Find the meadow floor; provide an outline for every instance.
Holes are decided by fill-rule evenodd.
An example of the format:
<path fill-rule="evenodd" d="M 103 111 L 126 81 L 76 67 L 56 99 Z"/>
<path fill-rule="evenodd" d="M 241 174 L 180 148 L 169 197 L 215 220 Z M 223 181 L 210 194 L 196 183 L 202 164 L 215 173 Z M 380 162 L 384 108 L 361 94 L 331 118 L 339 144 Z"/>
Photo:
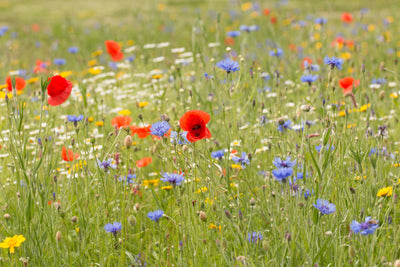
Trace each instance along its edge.
<path fill-rule="evenodd" d="M 0 7 L 0 266 L 391 266 L 400 267 L 398 194 L 400 181 L 399 85 L 400 31 L 398 0 L 374 1 L 292 0 L 247 2 L 238 0 L 148 0 L 89 1 L 2 0 Z"/>

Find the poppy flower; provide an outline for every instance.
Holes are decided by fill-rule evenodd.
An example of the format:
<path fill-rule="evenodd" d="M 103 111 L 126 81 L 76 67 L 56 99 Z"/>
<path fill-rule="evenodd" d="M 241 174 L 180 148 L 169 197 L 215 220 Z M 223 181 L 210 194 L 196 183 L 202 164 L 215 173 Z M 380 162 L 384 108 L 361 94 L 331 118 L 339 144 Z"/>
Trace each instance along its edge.
<path fill-rule="evenodd" d="M 150 157 L 145 157 L 139 160 L 137 160 L 136 164 L 138 168 L 141 168 L 146 166 L 152 162 L 152 158 Z"/>
<path fill-rule="evenodd" d="M 211 134 L 209 130 L 206 126 L 210 119 L 210 115 L 204 111 L 198 110 L 192 110 L 185 113 L 181 118 L 179 122 L 181 127 L 184 131 L 188 131 L 187 136 L 188 141 L 195 142 L 204 138 L 211 138 Z"/>
<path fill-rule="evenodd" d="M 111 57 L 113 61 L 118 61 L 122 60 L 122 59 L 124 55 L 121 51 L 121 49 L 120 45 L 116 42 L 112 40 L 106 40 L 105 43 L 107 50 L 108 53 Z"/>
<path fill-rule="evenodd" d="M 352 91 L 353 90 L 353 86 L 356 87 L 360 84 L 360 80 L 355 80 L 354 78 L 350 77 L 346 77 L 344 78 L 339 80 L 339 84 L 342 89 L 343 89 L 343 93 L 347 93 Z"/>
<path fill-rule="evenodd" d="M 270 9 L 266 8 L 264 10 L 263 8 L 263 13 L 266 17 L 267 16 L 270 14 Z"/>
<path fill-rule="evenodd" d="M 49 96 L 48 100 L 48 104 L 52 106 L 56 106 L 60 105 L 66 101 L 69 97 L 71 93 L 73 87 L 72 83 L 61 76 L 60 75 L 56 75 L 54 76 L 49 78 L 48 81 L 50 81 L 47 87 L 47 92 Z"/>
<path fill-rule="evenodd" d="M 353 19 L 353 16 L 349 13 L 344 12 L 343 14 L 342 12 L 341 20 L 346 23 L 351 23 Z"/>
<path fill-rule="evenodd" d="M 23 90 L 25 87 L 26 83 L 24 79 L 19 77 L 15 77 L 15 86 L 17 91 Z M 6 79 L 6 82 L 8 91 L 12 91 L 12 81 L 10 76 L 9 75 Z"/>
<path fill-rule="evenodd" d="M 116 116 L 111 120 L 111 124 L 114 126 L 115 124 L 119 128 L 124 127 L 122 128 L 128 127 L 132 120 L 132 118 L 128 116 Z"/>
<path fill-rule="evenodd" d="M 234 38 L 230 37 L 226 37 L 224 41 L 226 45 L 234 45 L 235 42 Z"/>
<path fill-rule="evenodd" d="M 303 69 L 308 66 L 312 64 L 312 59 L 307 57 L 305 57 L 302 62 L 301 67 Z"/>
<path fill-rule="evenodd" d="M 77 153 L 74 154 L 72 150 L 67 150 L 65 146 L 63 146 L 61 156 L 63 160 L 69 162 L 74 161 L 74 159 L 77 159 L 81 156 Z"/>
<path fill-rule="evenodd" d="M 40 60 L 37 60 L 36 63 L 36 67 L 35 65 L 34 72 L 35 74 L 39 73 L 43 73 L 47 72 L 46 67 L 47 67 L 51 64 L 50 63 L 49 61 L 44 62 Z"/>
<path fill-rule="evenodd" d="M 144 127 L 130 126 L 131 131 L 132 133 L 132 137 L 135 134 L 137 134 L 140 139 L 144 139 L 145 138 L 149 135 L 150 135 L 150 131 L 151 125 Z"/>

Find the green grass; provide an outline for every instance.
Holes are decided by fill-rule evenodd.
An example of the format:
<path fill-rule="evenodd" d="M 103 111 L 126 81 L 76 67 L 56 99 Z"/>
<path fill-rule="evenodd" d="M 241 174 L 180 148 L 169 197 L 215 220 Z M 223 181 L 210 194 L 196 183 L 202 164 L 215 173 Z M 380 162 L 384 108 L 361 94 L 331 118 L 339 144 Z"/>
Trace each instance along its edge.
<path fill-rule="evenodd" d="M 39 78 L 28 84 L 21 94 L 8 100 L 0 98 L 0 240 L 21 234 L 27 239 L 10 255 L 8 248 L 0 251 L 0 266 L 22 266 L 25 260 L 32 266 L 143 266 L 221 266 L 361 266 L 368 265 L 385 266 L 399 258 L 398 211 L 398 99 L 392 94 L 398 91 L 398 48 L 397 1 L 291 1 L 286 5 L 261 2 L 261 8 L 271 8 L 270 16 L 256 15 L 240 10 L 243 2 L 233 5 L 228 1 L 90 1 L 10 1 L 0 2 L 0 26 L 7 25 L 11 29 L 0 38 L 0 85 L 10 71 L 26 70 L 25 79 Z M 179 121 L 185 112 L 194 108 L 210 113 L 209 128 L 213 138 L 183 145 L 171 143 L 170 136 L 162 139 L 133 137 L 134 146 L 127 148 L 124 140 L 131 132 L 113 127 L 111 120 L 122 110 L 130 110 L 131 125 L 139 126 L 152 124 L 167 116 L 173 131 L 179 131 Z M 75 86 L 66 104 L 55 107 L 48 106 L 46 88 L 40 83 L 56 73 L 70 72 L 68 78 Z M 280 184 L 273 175 L 275 157 L 297 159 L 294 174 L 301 171 L 305 177 L 297 182 L 298 190 L 294 191 L 287 181 Z M 135 45 L 136 49 L 126 53 L 123 63 L 113 70 L 104 45 L 105 39 L 121 42 L 123 50 Z M 320 66 L 319 78 L 311 87 L 299 80 L 305 71 L 300 68 L 304 56 Z M 379 227 L 373 234 L 365 236 L 351 232 L 350 225 L 354 219 L 362 223 L 368 215 L 379 222 Z M 184 172 L 186 183 L 168 190 L 162 180 L 153 186 L 145 186 L 152 180 L 161 178 L 163 173 Z M 359 110 L 354 107 L 351 98 L 343 95 L 338 81 L 348 75 L 360 80 L 360 85 L 352 91 Z M 241 34 L 229 48 L 224 43 L 227 31 L 238 30 L 241 25 L 259 25 L 259 31 Z M 239 62 L 241 70 L 228 74 L 214 65 L 226 55 Z M 243 169 L 237 169 L 229 155 L 229 149 L 248 153 L 251 163 Z M 336 212 L 322 216 L 313 205 L 318 199 L 325 199 L 336 205 Z M 322 62 L 326 55 L 345 58 L 342 70 L 332 70 Z M 119 167 L 106 172 L 99 168 L 95 161 L 116 157 L 120 159 Z M 60 156 L 63 145 L 81 155 L 75 162 L 64 162 Z M 38 59 L 52 62 L 45 74 L 35 74 L 33 70 Z M 354 42 L 354 46 L 334 47 L 332 43 L 339 34 Z M 104 225 L 120 221 L 123 229 L 115 235 L 105 232 Z M 158 224 L 150 220 L 147 213 L 161 208 L 165 214 Z M 353 13 L 354 20 L 348 27 L 339 20 L 343 11 Z M 281 59 L 269 56 L 273 43 L 285 52 Z M 378 190 L 393 185 L 393 196 L 377 197 Z M 66 121 L 66 115 L 85 115 L 85 120 L 74 124 Z M 384 78 L 388 81 L 377 89 L 369 88 L 373 78 Z M 134 182 L 128 185 L 119 180 L 130 172 L 136 174 Z M 279 121 L 289 121 L 293 128 L 280 132 L 277 128 Z M 139 169 L 135 163 L 145 157 L 152 157 L 152 163 Z M 328 24 L 318 28 L 314 22 L 315 17 L 328 17 Z M 226 150 L 222 160 L 212 159 L 211 151 Z M 248 242 L 248 233 L 262 234 L 262 241 Z M 66 58 L 67 65 L 57 67 L 52 61 L 56 58 Z M 145 45 L 165 43 L 170 43 L 167 47 L 147 49 Z M 378 128 L 387 124 L 387 137 L 379 136 Z M 94 66 L 105 68 L 96 76 L 88 72 Z M 372 148 L 386 151 L 384 155 L 369 155 Z M 174 53 L 174 48 L 182 48 L 194 54 Z M 70 46 L 80 47 L 77 54 L 67 53 Z M 383 20 L 393 16 L 394 22 L 384 26 Z M 233 20 L 228 13 L 233 9 L 239 14 Z M 360 10 L 365 6 L 370 12 L 361 17 Z M 174 64 L 183 57 L 189 64 Z M 32 31 L 32 24 L 39 24 L 39 31 Z M 306 121 L 314 123 L 299 131 Z M 269 21 L 274 15 L 278 19 L 275 25 Z M 318 153 L 314 147 L 322 144 L 322 152 Z M 299 21 L 306 21 L 305 27 L 294 24 Z M 133 62 L 125 61 L 129 56 L 136 56 Z M 206 219 L 198 217 L 201 211 L 206 214 Z M 307 189 L 310 193 L 307 199 L 303 196 Z M 267 72 L 271 80 L 262 79 Z M 326 150 L 327 145 L 334 146 L 334 150 Z M 214 78 L 205 79 L 205 72 Z M 92 55 L 101 49 L 102 54 Z M 262 116 L 268 121 L 263 125 Z"/>

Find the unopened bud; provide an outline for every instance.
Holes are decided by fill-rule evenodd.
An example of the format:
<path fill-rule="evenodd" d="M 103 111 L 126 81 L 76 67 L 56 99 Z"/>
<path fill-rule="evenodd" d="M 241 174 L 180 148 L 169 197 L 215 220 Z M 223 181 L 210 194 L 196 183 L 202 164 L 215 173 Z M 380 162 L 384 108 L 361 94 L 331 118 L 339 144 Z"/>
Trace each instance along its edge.
<path fill-rule="evenodd" d="M 207 220 L 207 216 L 205 212 L 201 211 L 200 210 L 199 217 L 201 220 L 201 221 L 206 222 Z"/>
<path fill-rule="evenodd" d="M 251 198 L 249 202 L 250 205 L 253 206 L 256 204 L 256 200 L 253 198 Z"/>
<path fill-rule="evenodd" d="M 4 218 L 5 220 L 9 220 L 11 217 L 11 215 L 7 213 L 5 215 L 4 213 Z"/>
<path fill-rule="evenodd" d="M 384 91 L 380 91 L 379 96 L 380 99 L 383 100 L 385 96 L 385 92 Z"/>
<path fill-rule="evenodd" d="M 135 225 L 137 221 L 134 215 L 130 215 L 128 218 L 128 222 L 131 226 L 135 226 Z"/>
<path fill-rule="evenodd" d="M 78 220 L 77 216 L 73 216 L 72 218 L 71 216 L 71 221 L 72 223 L 76 223 Z"/>
<path fill-rule="evenodd" d="M 262 245 L 262 246 L 264 250 L 264 251 L 268 251 L 268 244 L 267 240 L 263 240 Z"/>
<path fill-rule="evenodd" d="M 400 261 L 398 258 L 394 263 L 394 267 L 400 267 Z"/>
<path fill-rule="evenodd" d="M 230 212 L 227 210 L 224 211 L 227 218 L 230 219 L 232 218 L 230 217 L 232 217 Z"/>
<path fill-rule="evenodd" d="M 126 148 L 130 148 L 132 145 L 133 141 L 131 136 L 129 135 L 127 135 L 124 141 L 124 144 Z"/>
<path fill-rule="evenodd" d="M 355 249 L 351 246 L 350 246 L 348 250 L 349 254 L 351 258 L 354 258 L 356 253 Z"/>
<path fill-rule="evenodd" d="M 140 209 L 139 204 L 140 203 L 136 203 L 134 207 L 135 210 L 138 211 L 139 211 L 139 207 Z"/>
<path fill-rule="evenodd" d="M 62 237 L 61 231 L 57 231 L 56 235 L 56 239 L 58 243 L 61 239 Z"/>
<path fill-rule="evenodd" d="M 231 48 L 230 47 L 226 47 L 226 52 L 230 52 L 231 50 Z"/>

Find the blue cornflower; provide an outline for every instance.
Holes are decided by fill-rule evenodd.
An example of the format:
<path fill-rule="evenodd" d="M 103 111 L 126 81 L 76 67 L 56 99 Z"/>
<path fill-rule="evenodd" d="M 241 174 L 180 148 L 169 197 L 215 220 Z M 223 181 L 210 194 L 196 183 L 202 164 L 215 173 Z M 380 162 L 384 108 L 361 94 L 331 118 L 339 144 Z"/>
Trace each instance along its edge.
<path fill-rule="evenodd" d="M 58 66 L 64 65 L 66 64 L 66 60 L 61 58 L 57 58 L 53 60 L 53 63 L 56 65 L 60 65 Z"/>
<path fill-rule="evenodd" d="M 281 57 L 283 54 L 283 50 L 279 48 L 276 49 L 272 50 L 269 52 L 270 57 L 271 56 Z"/>
<path fill-rule="evenodd" d="M 305 200 L 309 200 L 307 199 L 312 195 L 312 191 L 311 193 L 309 189 L 305 189 L 303 194 L 305 199 Z"/>
<path fill-rule="evenodd" d="M 77 116 L 73 115 L 67 115 L 67 120 L 70 122 L 78 122 L 83 120 L 84 118 L 84 116 L 82 115 Z"/>
<path fill-rule="evenodd" d="M 0 36 L 3 36 L 9 29 L 9 27 L 7 26 L 2 26 L 0 29 Z"/>
<path fill-rule="evenodd" d="M 68 50 L 69 53 L 74 54 L 78 53 L 79 50 L 78 47 L 76 47 L 72 46 L 74 47 L 69 47 Z"/>
<path fill-rule="evenodd" d="M 104 228 L 107 232 L 112 233 L 115 235 L 117 234 L 117 232 L 122 230 L 122 224 L 119 222 L 115 222 L 111 224 L 111 223 L 105 225 Z"/>
<path fill-rule="evenodd" d="M 239 31 L 228 31 L 227 34 L 228 37 L 230 37 L 234 38 L 239 36 L 241 32 Z"/>
<path fill-rule="evenodd" d="M 184 131 L 179 134 L 181 136 L 179 137 L 178 138 L 178 133 L 175 131 L 171 131 L 170 137 L 171 143 L 176 143 L 181 145 L 182 144 L 189 144 L 189 141 L 187 139 L 187 131 Z"/>
<path fill-rule="evenodd" d="M 118 181 L 119 180 L 120 181 L 125 181 L 126 179 L 126 185 L 133 183 L 134 183 L 134 179 L 136 178 L 136 174 L 128 174 L 128 175 L 123 177 L 119 177 Z"/>
<path fill-rule="evenodd" d="M 284 181 L 285 180 L 294 173 L 292 168 L 280 168 L 278 169 L 274 169 L 272 172 L 274 178 L 280 182 Z"/>
<path fill-rule="evenodd" d="M 239 70 L 240 70 L 238 62 L 231 60 L 233 59 L 227 58 L 223 60 L 222 60 L 217 63 L 216 62 L 216 66 L 224 70 L 228 73 L 235 72 Z"/>
<path fill-rule="evenodd" d="M 212 75 L 207 74 L 209 73 L 204 73 L 205 78 L 208 80 L 208 79 L 212 79 L 215 77 Z"/>
<path fill-rule="evenodd" d="M 151 134 L 156 136 L 163 137 L 171 128 L 171 127 L 167 121 L 160 121 L 151 125 L 150 132 Z"/>
<path fill-rule="evenodd" d="M 375 230 L 379 227 L 379 221 L 371 220 L 371 216 L 367 217 L 363 223 L 356 222 L 358 221 L 353 220 L 350 226 L 352 231 L 355 233 L 359 233 L 363 235 L 366 235 L 373 234 Z"/>
<path fill-rule="evenodd" d="M 224 150 L 219 150 L 217 151 L 211 152 L 211 157 L 217 159 L 222 159 L 224 156 Z"/>
<path fill-rule="evenodd" d="M 377 149 L 375 148 L 371 148 L 369 155 L 369 156 L 374 155 L 378 156 L 378 154 L 379 154 Z"/>
<path fill-rule="evenodd" d="M 322 17 L 318 18 L 316 18 L 314 22 L 317 24 L 323 25 L 327 23 L 327 19 Z"/>
<path fill-rule="evenodd" d="M 387 80 L 384 78 L 379 78 L 375 79 L 376 78 L 372 79 L 371 84 L 377 84 L 381 85 L 387 83 Z"/>
<path fill-rule="evenodd" d="M 296 159 L 293 161 L 291 161 L 291 157 L 289 156 L 285 159 L 287 160 L 283 160 L 278 157 L 275 158 L 272 164 L 278 168 L 289 168 L 294 167 L 296 163 Z"/>
<path fill-rule="evenodd" d="M 255 232 L 251 232 L 253 233 L 248 233 L 248 241 L 254 243 L 256 243 L 262 240 L 263 236 L 261 233 Z"/>
<path fill-rule="evenodd" d="M 246 152 L 242 152 L 242 153 L 241 157 L 233 156 L 232 159 L 235 163 L 238 163 L 242 165 L 240 166 L 244 169 L 246 165 L 250 164 L 250 161 Z"/>
<path fill-rule="evenodd" d="M 333 70 L 335 67 L 340 70 L 342 69 L 343 59 L 334 57 L 330 58 L 327 55 L 324 59 L 324 63 L 327 65 L 330 65 Z"/>
<path fill-rule="evenodd" d="M 135 60 L 136 56 L 134 55 L 132 56 L 130 56 L 125 59 L 129 62 L 133 62 Z"/>
<path fill-rule="evenodd" d="M 155 210 L 157 211 L 150 212 L 147 214 L 148 218 L 149 218 L 154 221 L 158 223 L 161 218 L 163 217 L 164 213 L 164 211 L 160 209 L 161 210 Z"/>
<path fill-rule="evenodd" d="M 106 172 L 108 172 L 109 168 L 116 169 L 117 165 L 111 162 L 113 162 L 113 158 L 112 160 L 111 158 L 107 160 L 102 162 L 97 158 L 96 157 L 97 161 L 97 164 L 99 167 L 100 168 Z"/>
<path fill-rule="evenodd" d="M 173 185 L 174 186 L 181 185 L 185 178 L 183 172 L 182 174 L 170 173 L 165 173 L 161 176 L 165 178 L 160 179 L 164 182 L 167 182 Z"/>
<path fill-rule="evenodd" d="M 319 210 L 322 215 L 330 214 L 336 211 L 336 206 L 332 203 L 329 202 L 329 201 L 321 199 L 318 199 L 316 204 L 313 204 L 314 207 Z"/>
<path fill-rule="evenodd" d="M 239 29 L 242 31 L 250 32 L 252 31 L 256 31 L 260 28 L 259 27 L 258 25 L 253 25 L 249 26 L 245 25 L 241 25 Z"/>
<path fill-rule="evenodd" d="M 278 129 L 281 133 L 282 132 L 286 129 L 293 129 L 289 126 L 292 124 L 291 120 L 286 120 L 288 121 L 285 121 L 283 125 L 279 124 L 278 125 Z"/>
<path fill-rule="evenodd" d="M 332 151 L 336 148 L 332 145 L 327 144 L 325 147 L 327 151 L 330 149 Z M 320 153 L 323 146 L 322 144 L 318 146 L 315 146 L 315 150 L 316 149 L 318 153 Z"/>
<path fill-rule="evenodd" d="M 297 179 L 303 179 L 304 177 L 304 176 L 303 172 L 297 172 Z M 309 176 L 307 172 L 306 175 L 307 178 Z"/>
<path fill-rule="evenodd" d="M 311 83 L 316 81 L 318 79 L 318 75 L 313 75 L 309 74 L 307 75 L 301 76 L 301 81 L 304 83 L 309 83 L 307 84 L 311 85 Z"/>

